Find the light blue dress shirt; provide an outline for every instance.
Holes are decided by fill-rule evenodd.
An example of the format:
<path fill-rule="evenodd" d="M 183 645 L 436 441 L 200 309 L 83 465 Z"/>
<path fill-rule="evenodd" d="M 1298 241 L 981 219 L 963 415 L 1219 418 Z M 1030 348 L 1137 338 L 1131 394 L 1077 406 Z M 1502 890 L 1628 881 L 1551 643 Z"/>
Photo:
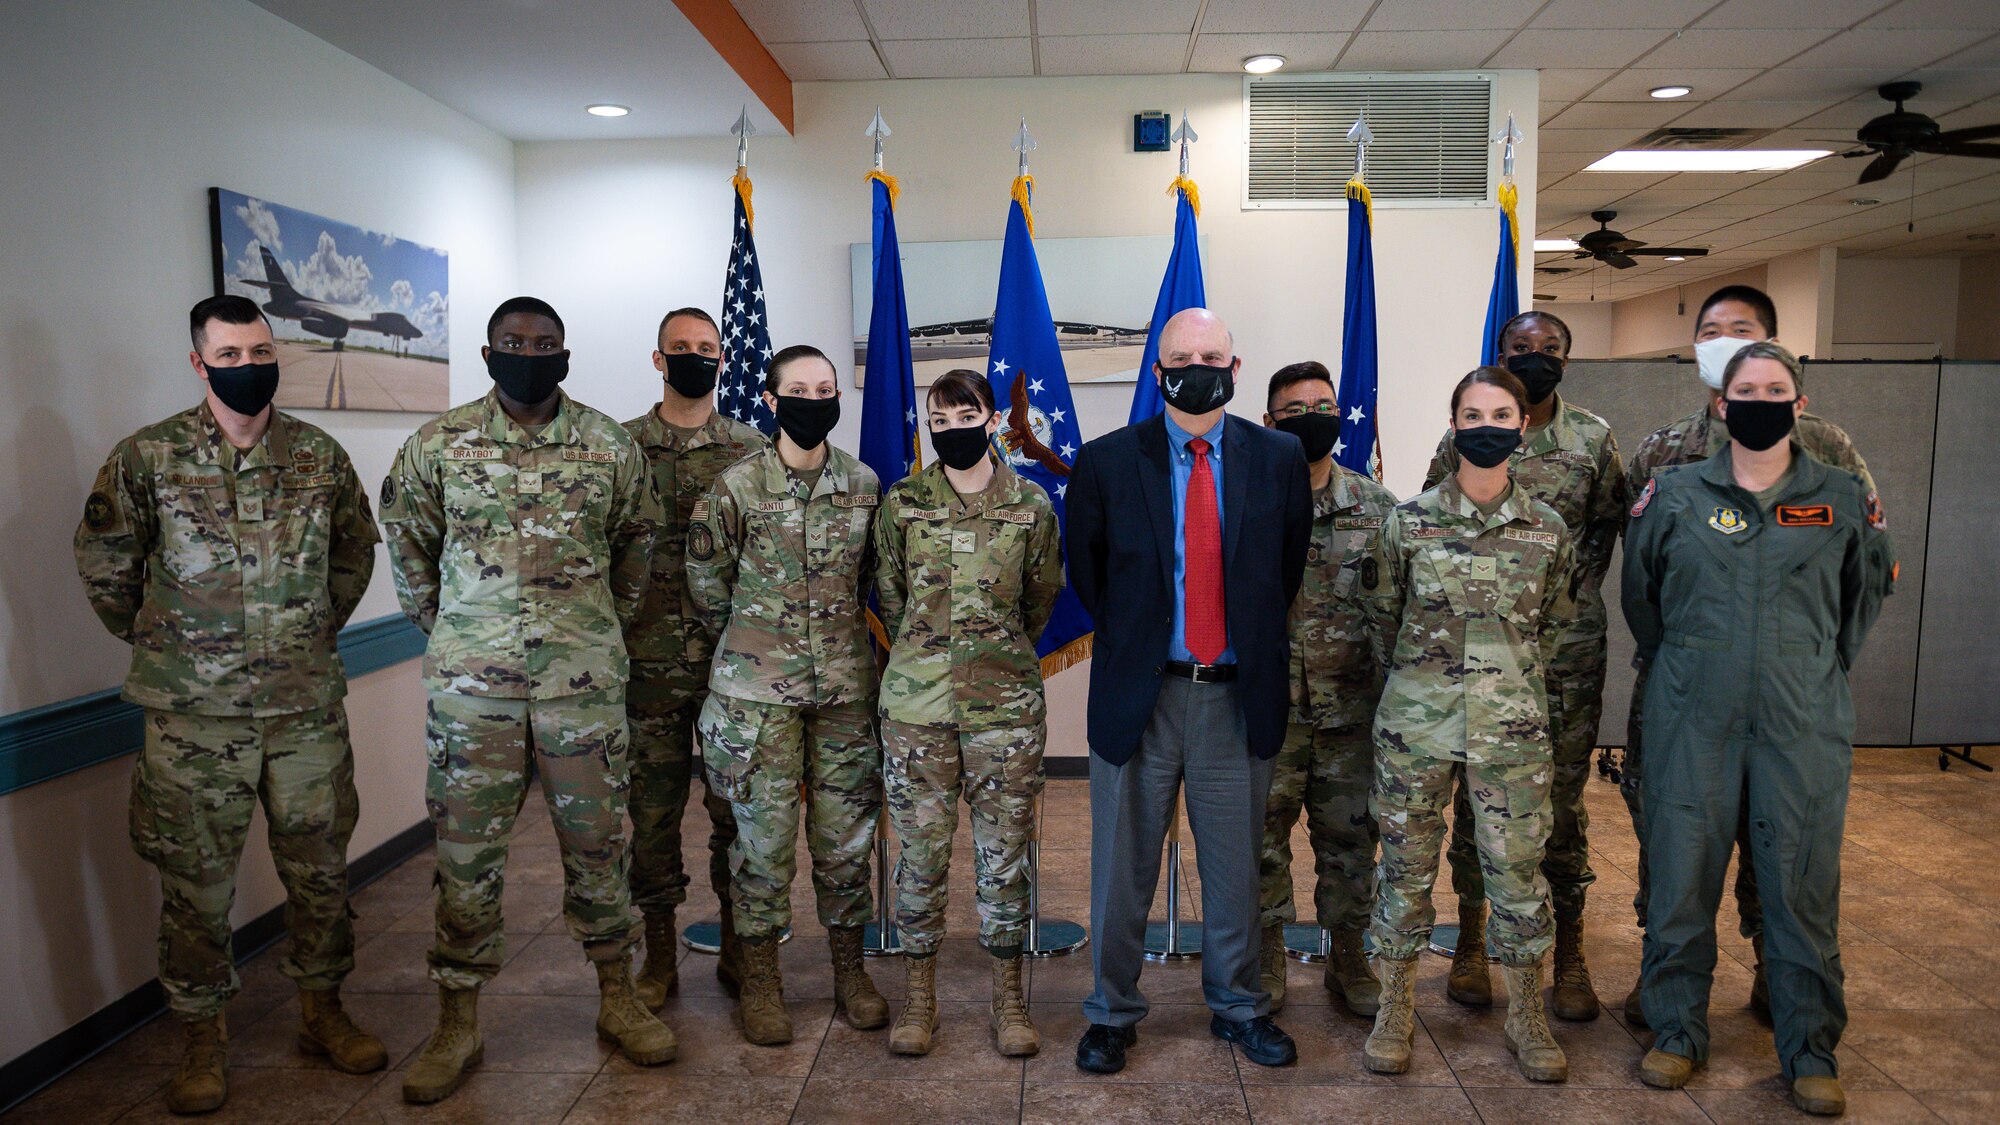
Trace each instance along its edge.
<path fill-rule="evenodd" d="M 1187 444 L 1195 437 L 1177 425 L 1170 415 L 1163 414 L 1169 444 L 1174 522 L 1174 548 L 1175 562 L 1172 630 L 1170 635 L 1169 660 L 1198 663 L 1186 645 L 1185 587 L 1186 569 L 1185 529 L 1187 492 L 1193 466 L 1193 455 Z M 1219 533 L 1225 526 L 1222 495 L 1223 453 L 1222 438 L 1227 418 L 1226 414 L 1218 418 L 1211 430 L 1199 436 L 1210 445 L 1207 456 L 1215 489 Z M 1232 644 L 1227 644 L 1215 663 L 1235 664 L 1236 656 Z"/>

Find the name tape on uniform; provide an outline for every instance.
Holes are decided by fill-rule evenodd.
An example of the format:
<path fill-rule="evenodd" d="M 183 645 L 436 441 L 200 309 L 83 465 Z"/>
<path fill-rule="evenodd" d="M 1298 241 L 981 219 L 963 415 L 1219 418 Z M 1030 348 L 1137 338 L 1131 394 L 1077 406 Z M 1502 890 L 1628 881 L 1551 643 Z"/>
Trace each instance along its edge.
<path fill-rule="evenodd" d="M 1817 505 L 1779 505 L 1774 509 L 1775 521 L 1779 526 L 1793 527 L 1810 526 L 1832 526 L 1834 522 L 1832 506 L 1828 504 Z"/>
<path fill-rule="evenodd" d="M 448 461 L 497 461 L 503 459 L 503 451 L 497 448 L 451 447 L 442 450 L 443 458 Z"/>
<path fill-rule="evenodd" d="M 831 499 L 834 505 L 838 507 L 857 508 L 875 508 L 879 502 L 879 496 L 872 494 L 834 494 Z"/>
<path fill-rule="evenodd" d="M 1383 517 L 1336 517 L 1334 523 L 1335 530 L 1367 530 L 1378 529 L 1382 526 L 1384 521 Z"/>
<path fill-rule="evenodd" d="M 1502 537 L 1505 539 L 1552 547 L 1558 544 L 1559 537 L 1556 533 L 1509 528 L 1504 531 Z"/>
<path fill-rule="evenodd" d="M 617 460 L 615 452 L 609 451 L 567 449 L 563 450 L 562 459 L 567 462 L 613 463 Z"/>
<path fill-rule="evenodd" d="M 1032 525 L 1037 515 L 1032 511 L 995 510 L 985 513 L 992 518 L 1016 525 Z"/>
<path fill-rule="evenodd" d="M 333 485 L 336 479 L 335 475 L 330 473 L 320 473 L 320 474 L 302 475 L 295 474 L 286 478 L 282 486 L 288 489 L 307 489 L 325 487 Z"/>

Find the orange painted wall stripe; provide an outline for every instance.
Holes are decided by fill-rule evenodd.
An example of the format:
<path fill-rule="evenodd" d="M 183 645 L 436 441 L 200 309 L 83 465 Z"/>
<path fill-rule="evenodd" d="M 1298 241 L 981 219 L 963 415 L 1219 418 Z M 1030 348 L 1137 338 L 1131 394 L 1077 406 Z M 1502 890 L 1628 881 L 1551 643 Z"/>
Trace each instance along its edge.
<path fill-rule="evenodd" d="M 702 34 L 711 45 L 743 80 L 789 133 L 794 131 L 793 82 L 728 0 L 674 0 L 676 6 Z"/>

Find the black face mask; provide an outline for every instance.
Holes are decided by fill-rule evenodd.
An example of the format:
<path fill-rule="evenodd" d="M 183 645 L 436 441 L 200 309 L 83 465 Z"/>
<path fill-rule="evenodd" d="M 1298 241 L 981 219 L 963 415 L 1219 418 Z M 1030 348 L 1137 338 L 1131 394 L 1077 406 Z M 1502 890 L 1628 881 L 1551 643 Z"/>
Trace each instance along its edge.
<path fill-rule="evenodd" d="M 1726 426 L 1731 438 L 1748 449 L 1755 451 L 1767 450 L 1787 437 L 1795 427 L 1795 400 L 1732 400 L 1726 402 Z"/>
<path fill-rule="evenodd" d="M 232 411 L 245 416 L 257 416 L 269 405 L 279 384 L 279 366 L 275 363 L 249 363 L 227 367 L 212 366 L 204 363 L 210 387 L 221 402 Z"/>
<path fill-rule="evenodd" d="M 1522 435 L 1520 430 L 1496 425 L 1454 429 L 1453 445 L 1462 458 L 1478 467 L 1490 469 L 1503 464 L 1520 443 Z"/>
<path fill-rule="evenodd" d="M 1189 364 L 1181 367 L 1161 367 L 1160 372 L 1160 385 L 1164 401 L 1185 413 L 1199 415 L 1222 407 L 1233 397 L 1234 387 L 1232 367 Z"/>
<path fill-rule="evenodd" d="M 838 397 L 814 399 L 797 396 L 775 396 L 777 405 L 775 413 L 780 430 L 802 450 L 813 450 L 824 442 L 839 419 L 840 410 Z"/>
<path fill-rule="evenodd" d="M 514 402 L 526 406 L 538 404 L 550 398 L 568 374 L 569 354 L 567 350 L 553 354 L 519 354 L 490 348 L 486 360 L 489 373 L 501 392 Z"/>
<path fill-rule="evenodd" d="M 1565 364 L 1561 358 L 1543 352 L 1520 353 L 1507 357 L 1505 368 L 1523 381 L 1530 404 L 1539 404 L 1553 394 L 1561 380 Z"/>
<path fill-rule="evenodd" d="M 1316 463 L 1329 455 L 1338 437 L 1341 426 L 1341 417 L 1337 414 L 1306 413 L 1295 417 L 1279 418 L 1276 423 L 1277 430 L 1297 436 L 1303 446 L 1305 459 L 1309 464 Z"/>
<path fill-rule="evenodd" d="M 712 392 L 716 384 L 719 364 L 719 358 L 694 352 L 663 353 L 665 381 L 677 394 L 690 399 L 704 398 Z"/>
<path fill-rule="evenodd" d="M 949 468 L 962 471 L 972 468 L 985 458 L 989 447 L 989 436 L 983 421 L 972 425 L 930 432 L 932 445 L 940 460 Z"/>

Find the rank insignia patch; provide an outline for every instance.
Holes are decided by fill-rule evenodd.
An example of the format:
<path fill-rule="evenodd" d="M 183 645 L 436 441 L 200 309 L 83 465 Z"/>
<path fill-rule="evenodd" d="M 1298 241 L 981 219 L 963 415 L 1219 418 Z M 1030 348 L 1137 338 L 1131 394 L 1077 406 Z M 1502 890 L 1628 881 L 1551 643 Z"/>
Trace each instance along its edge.
<path fill-rule="evenodd" d="M 1726 535 L 1731 535 L 1741 532 L 1748 527 L 1738 510 L 1725 507 L 1717 507 L 1708 522 L 1712 528 Z"/>

